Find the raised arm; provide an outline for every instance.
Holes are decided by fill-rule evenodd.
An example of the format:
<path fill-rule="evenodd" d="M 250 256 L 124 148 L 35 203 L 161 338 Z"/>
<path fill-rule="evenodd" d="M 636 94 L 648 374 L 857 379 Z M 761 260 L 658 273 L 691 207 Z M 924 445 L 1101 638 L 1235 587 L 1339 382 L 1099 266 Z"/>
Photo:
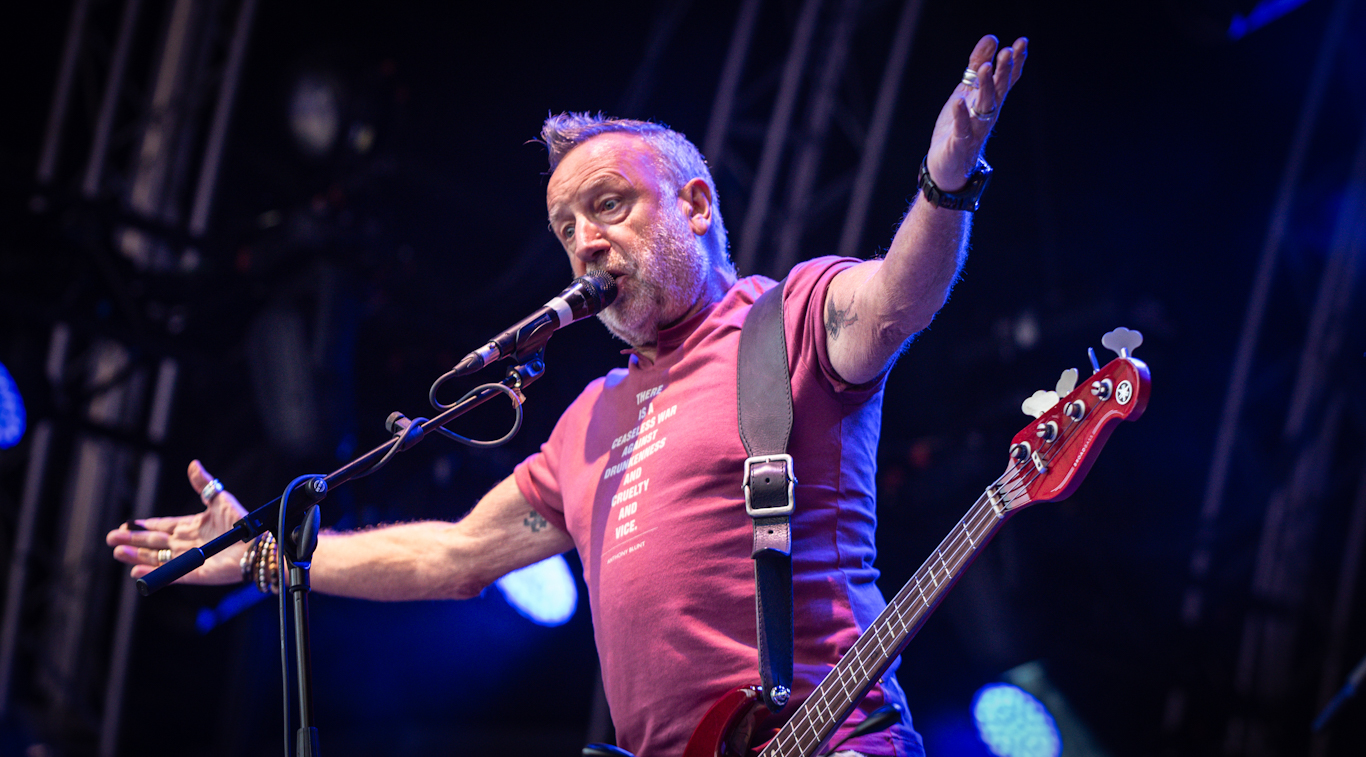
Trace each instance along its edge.
<path fill-rule="evenodd" d="M 883 259 L 866 262 L 838 274 L 827 290 L 824 310 L 828 350 L 834 369 L 847 381 L 859 385 L 876 377 L 909 339 L 927 326 L 943 305 L 965 259 L 972 212 L 936 207 L 918 193 Z M 940 112 L 925 161 L 930 178 L 939 189 L 951 193 L 966 188 L 1006 96 L 1021 74 L 1027 53 L 1027 40 L 1023 38 L 998 51 L 998 39 L 989 35 L 979 40 L 970 57 L 968 69 L 976 73 L 976 87 L 960 82 Z"/>
<path fill-rule="evenodd" d="M 570 537 L 537 514 L 509 477 L 498 484 L 460 522 L 429 521 L 392 525 L 348 533 L 322 533 L 314 556 L 311 576 L 312 588 L 325 593 L 378 600 L 455 599 L 475 596 L 498 576 L 574 547 Z M 174 557 L 221 534 L 247 512 L 228 491 L 212 496 L 203 512 L 188 516 L 144 519 L 139 526 L 123 525 L 106 536 L 117 560 L 132 565 L 131 575 L 136 578 L 147 574 L 159 565 L 158 550 L 169 549 Z M 242 581 L 239 562 L 247 547 L 236 544 L 181 580 L 186 583 L 224 584 Z M 200 492 L 212 479 L 196 460 L 189 467 L 190 484 Z"/>

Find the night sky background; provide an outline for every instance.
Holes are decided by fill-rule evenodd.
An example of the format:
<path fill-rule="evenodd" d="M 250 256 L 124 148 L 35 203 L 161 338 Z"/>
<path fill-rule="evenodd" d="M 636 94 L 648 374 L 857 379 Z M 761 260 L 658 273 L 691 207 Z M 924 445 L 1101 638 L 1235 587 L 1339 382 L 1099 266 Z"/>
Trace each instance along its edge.
<path fill-rule="evenodd" d="M 1273 607 L 1252 590 L 1270 491 L 1285 484 L 1297 449 L 1282 431 L 1337 223 L 1364 215 L 1348 188 L 1366 103 L 1358 55 L 1366 11 L 1347 2 L 1337 51 L 1279 247 L 1219 517 L 1203 531 L 1199 514 L 1250 293 L 1325 30 L 1339 1 L 1311 0 L 1236 41 L 1225 32 L 1251 0 L 1127 3 L 924 0 L 859 255 L 883 251 L 909 201 L 935 118 L 980 34 L 1031 38 L 1028 63 L 985 153 L 996 171 L 974 223 L 970 258 L 947 306 L 900 360 L 888 381 L 880 456 L 879 585 L 891 597 L 1005 465 L 1008 440 L 1028 422 L 1018 403 L 1072 366 L 1084 370 L 1103 333 L 1121 325 L 1141 331 L 1154 385 L 1147 415 L 1117 431 L 1079 492 L 1063 503 L 1041 505 L 1009 522 L 903 655 L 900 679 L 931 754 L 984 755 L 968 715 L 974 690 L 1036 660 L 1098 748 L 1111 755 L 1310 754 L 1309 722 L 1366 651 L 1366 603 L 1352 596 L 1343 625 L 1332 625 L 1366 440 L 1361 296 L 1340 315 L 1322 394 L 1347 397 L 1306 522 L 1303 592 Z M 7 11 L 0 149 L 0 357 L 23 393 L 30 417 L 76 433 L 78 395 L 43 378 L 52 323 L 122 341 L 140 361 L 174 357 L 181 366 L 169 437 L 159 445 L 114 433 L 118 441 L 163 455 L 157 514 L 187 513 L 198 506 L 180 471 L 197 457 L 250 507 L 270 500 L 298 473 L 325 472 L 386 439 L 387 414 L 430 415 L 426 389 L 461 356 L 559 291 L 570 279 L 564 255 L 545 228 L 545 150 L 531 141 L 547 112 L 590 110 L 662 121 L 702 143 L 736 16 L 733 2 L 606 3 L 262 3 L 255 20 L 208 235 L 187 241 L 181 220 L 163 226 L 172 248 L 196 247 L 195 263 L 156 273 L 137 269 L 110 242 L 128 210 L 115 199 L 132 155 L 128 133 L 116 138 L 105 194 L 82 200 L 78 179 L 109 52 L 92 50 L 78 65 L 65 162 L 49 185 L 33 179 L 70 12 L 69 3 L 24 3 Z M 311 607 L 317 719 L 326 753 L 569 755 L 595 737 L 596 662 L 586 601 L 565 626 L 533 626 L 492 589 L 471 602 L 380 604 L 316 596 Z M 121 727 L 119 754 L 259 755 L 281 749 L 279 661 L 275 609 L 262 601 L 204 632 L 195 621 L 236 591 L 180 587 L 140 600 Z M 554 336 L 517 439 L 485 452 L 433 438 L 324 502 L 324 526 L 346 528 L 421 518 L 454 519 L 540 443 L 584 384 L 624 360 L 605 329 L 587 323 Z M 36 551 L 0 754 L 94 755 L 110 641 L 95 621 L 78 705 L 56 708 L 41 688 L 44 556 Z M 710 155 L 734 248 L 747 210 L 748 191 L 800 3 L 768 0 L 746 60 L 735 124 L 722 155 Z M 857 163 L 856 135 L 871 111 L 900 3 L 864 1 L 820 175 L 833 182 Z M 373 146 L 306 156 L 291 137 L 286 110 L 295 81 L 313 71 L 339 86 L 343 125 L 373 128 Z M 282 312 L 305 324 L 312 427 L 284 429 L 259 351 Z M 1289 688 L 1276 695 L 1250 693 L 1235 683 L 1245 615 L 1273 611 L 1294 622 Z M 28 441 L 0 452 L 0 557 L 9 565 Z M 801 257 L 831 254 L 839 238 L 846 196 L 836 192 L 807 219 Z M 146 89 L 162 5 L 150 2 L 124 108 L 131 123 Z M 1366 731 L 1366 701 L 1350 701 L 1317 754 L 1357 754 Z M 1181 621 L 1197 545 L 1211 548 L 1202 621 Z M 101 540 L 89 564 L 104 602 L 127 578 Z M 498 437 L 512 416 L 496 401 L 464 421 L 461 433 Z M 61 531 L 59 469 L 39 527 L 39 545 Z M 799 132 L 829 23 L 821 22 L 793 125 Z M 111 39 L 122 4 L 93 2 L 91 21 Z M 1230 737 L 1231 721 L 1262 722 L 1258 737 Z M 1335 628 L 1347 629 L 1339 660 L 1324 662 Z M 1342 284 L 1362 294 L 1361 265 Z M 127 517 L 110 511 L 98 533 Z"/>

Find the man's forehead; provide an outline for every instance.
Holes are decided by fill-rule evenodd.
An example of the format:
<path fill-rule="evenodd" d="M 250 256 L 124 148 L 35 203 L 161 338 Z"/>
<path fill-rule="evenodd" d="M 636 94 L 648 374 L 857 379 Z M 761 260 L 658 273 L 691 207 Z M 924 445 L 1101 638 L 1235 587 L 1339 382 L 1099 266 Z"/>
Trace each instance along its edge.
<path fill-rule="evenodd" d="M 572 148 L 564 155 L 551 176 L 547 188 L 547 202 L 553 212 L 567 189 L 571 191 L 582 185 L 592 185 L 613 174 L 624 176 L 627 180 L 655 178 L 655 152 L 645 140 L 636 135 L 623 132 L 608 132 L 590 138 Z"/>

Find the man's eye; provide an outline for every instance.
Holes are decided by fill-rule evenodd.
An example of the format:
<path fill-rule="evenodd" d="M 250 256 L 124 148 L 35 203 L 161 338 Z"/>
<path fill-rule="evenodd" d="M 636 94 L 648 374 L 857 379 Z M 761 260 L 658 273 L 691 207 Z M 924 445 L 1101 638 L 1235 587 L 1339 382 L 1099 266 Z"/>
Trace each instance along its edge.
<path fill-rule="evenodd" d="M 617 199 L 605 199 L 602 204 L 603 211 L 613 211 L 620 207 L 621 202 Z"/>
<path fill-rule="evenodd" d="M 571 225 L 563 228 L 562 234 L 563 238 L 567 240 L 573 237 L 574 230 L 574 226 Z"/>

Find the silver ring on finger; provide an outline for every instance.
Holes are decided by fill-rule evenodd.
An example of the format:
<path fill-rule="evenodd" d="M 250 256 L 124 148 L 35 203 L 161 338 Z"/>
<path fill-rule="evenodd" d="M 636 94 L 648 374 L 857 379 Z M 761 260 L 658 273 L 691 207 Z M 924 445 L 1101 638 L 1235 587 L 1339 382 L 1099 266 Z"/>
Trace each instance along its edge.
<path fill-rule="evenodd" d="M 979 74 L 970 67 L 965 69 L 961 81 L 962 84 L 971 88 L 975 88 L 978 87 L 979 81 Z"/>
<path fill-rule="evenodd" d="M 979 121 L 990 121 L 998 110 L 994 108 L 992 110 L 984 112 L 979 112 L 970 104 L 968 104 L 968 108 L 972 116 Z"/>
<path fill-rule="evenodd" d="M 172 550 L 168 548 L 158 549 L 156 556 L 158 564 L 164 564 L 170 561 L 172 556 Z"/>
<path fill-rule="evenodd" d="M 222 484 L 216 477 L 207 483 L 200 493 L 200 499 L 206 507 L 209 506 L 215 496 L 225 490 Z"/>

